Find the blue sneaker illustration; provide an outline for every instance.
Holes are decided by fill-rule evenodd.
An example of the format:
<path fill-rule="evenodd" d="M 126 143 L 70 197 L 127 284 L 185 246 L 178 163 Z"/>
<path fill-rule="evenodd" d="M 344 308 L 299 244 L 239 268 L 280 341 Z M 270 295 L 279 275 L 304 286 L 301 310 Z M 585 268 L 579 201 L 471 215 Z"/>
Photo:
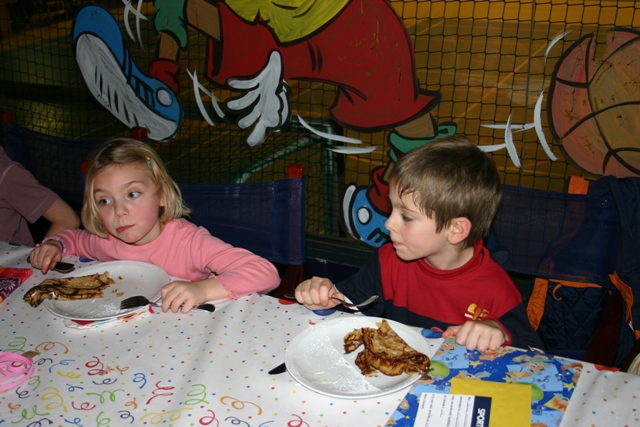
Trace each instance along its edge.
<path fill-rule="evenodd" d="M 350 185 L 346 190 L 343 199 L 343 221 L 348 233 L 354 238 L 362 241 L 373 247 L 379 247 L 390 240 L 389 232 L 384 225 L 388 217 L 377 211 L 371 204 L 366 195 L 367 191 L 367 187 L 356 188 L 355 185 Z"/>
<path fill-rule="evenodd" d="M 128 127 L 146 127 L 150 139 L 157 141 L 165 141 L 171 139 L 176 133 L 181 122 L 182 110 L 180 103 L 174 92 L 162 82 L 144 74 L 134 64 L 127 48 L 120 28 L 113 15 L 105 8 L 95 5 L 89 5 L 81 9 L 74 20 L 73 31 L 73 43 L 77 62 L 86 85 L 94 97 L 118 119 Z"/>
<path fill-rule="evenodd" d="M 374 206 L 380 206 L 380 191 L 376 200 L 369 200 L 367 187 L 357 188 L 351 184 L 345 191 L 343 198 L 342 223 L 347 232 L 356 239 L 361 240 L 373 247 L 379 247 L 390 240 L 390 233 L 386 228 L 385 223 L 389 215 Z M 395 132 L 390 133 L 388 142 L 390 147 L 389 156 L 393 163 L 397 161 L 399 156 L 408 152 L 413 149 L 426 144 L 434 140 L 456 134 L 457 126 L 453 121 L 437 125 L 435 133 L 425 138 L 415 139 L 405 138 Z M 372 176 L 374 183 L 373 188 L 380 188 L 384 183 L 380 181 L 381 172 L 375 176 L 375 170 Z"/>

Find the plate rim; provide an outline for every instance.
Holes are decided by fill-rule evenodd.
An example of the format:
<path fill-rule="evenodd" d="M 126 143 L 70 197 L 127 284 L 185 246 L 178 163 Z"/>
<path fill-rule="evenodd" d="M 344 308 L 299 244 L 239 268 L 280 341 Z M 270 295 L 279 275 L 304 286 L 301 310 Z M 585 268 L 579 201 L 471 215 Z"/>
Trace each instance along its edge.
<path fill-rule="evenodd" d="M 327 327 L 336 324 L 347 322 L 361 321 L 366 322 L 366 325 L 353 327 L 365 327 L 386 320 L 390 325 L 399 335 L 401 331 L 424 340 L 424 349 L 415 349 L 422 352 L 432 359 L 431 349 L 427 340 L 413 327 L 394 320 L 379 317 L 360 315 L 349 316 L 320 322 L 310 326 L 306 329 L 294 337 L 289 343 L 285 351 L 285 363 L 287 367 L 294 366 L 295 363 L 294 346 L 298 345 L 303 339 L 314 333 L 315 328 L 324 326 Z M 421 376 L 420 374 L 414 374 L 409 377 L 405 383 L 401 383 L 394 386 L 369 393 L 359 394 L 342 394 L 338 392 L 330 392 L 313 387 L 313 384 L 297 373 L 297 368 L 295 374 L 288 367 L 287 372 L 294 380 L 303 386 L 317 393 L 331 397 L 347 399 L 365 399 L 377 397 L 396 392 L 409 387 L 417 381 Z"/>
<path fill-rule="evenodd" d="M 95 273 L 85 273 L 89 269 L 101 269 L 105 266 L 112 265 L 122 266 L 143 267 L 147 269 L 156 270 L 162 275 L 166 276 L 168 282 L 164 284 L 170 283 L 171 279 L 167 272 L 157 265 L 141 261 L 129 260 L 113 260 L 86 265 L 71 272 L 60 276 L 57 278 L 69 278 L 82 276 Z M 49 299 L 45 299 L 42 303 L 49 312 L 55 316 L 68 320 L 85 322 L 110 320 L 122 317 L 145 310 L 147 306 L 138 307 L 127 310 L 123 310 L 118 313 L 110 315 L 90 318 L 86 317 L 78 317 L 61 313 L 58 309 L 54 308 L 54 304 L 60 301 Z"/>

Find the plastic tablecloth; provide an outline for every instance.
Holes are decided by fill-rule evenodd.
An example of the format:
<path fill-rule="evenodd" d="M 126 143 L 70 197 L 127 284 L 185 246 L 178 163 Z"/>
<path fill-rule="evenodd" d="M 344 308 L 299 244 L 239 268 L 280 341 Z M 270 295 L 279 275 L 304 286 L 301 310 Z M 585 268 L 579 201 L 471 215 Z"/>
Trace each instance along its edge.
<path fill-rule="evenodd" d="M 125 425 L 287 427 L 320 426 L 383 426 L 401 402 L 407 389 L 372 398 L 360 399 L 337 398 L 319 394 L 297 383 L 288 373 L 269 375 L 268 371 L 283 362 L 287 345 L 297 335 L 316 323 L 354 314 L 339 312 L 326 316 L 319 316 L 300 305 L 257 294 L 216 303 L 216 312 L 163 313 L 151 308 L 127 320 L 81 326 L 55 316 L 42 306 L 33 308 L 23 300 L 24 293 L 45 278 L 60 275 L 54 272 L 43 275 L 35 269 L 33 275 L 6 299 L 0 303 L 0 351 L 17 353 L 34 352 L 35 374 L 19 386 L 0 394 L 0 425 L 33 426 L 121 426 Z M 583 370 L 561 426 L 628 426 L 640 424 L 640 377 L 602 369 L 583 362 Z M 31 248 L 0 242 L 0 267 L 29 267 L 26 260 Z M 82 275 L 82 267 L 95 264 L 68 257 L 65 261 L 75 262 L 77 275 Z M 429 342 L 435 352 L 441 341 L 433 340 Z"/>

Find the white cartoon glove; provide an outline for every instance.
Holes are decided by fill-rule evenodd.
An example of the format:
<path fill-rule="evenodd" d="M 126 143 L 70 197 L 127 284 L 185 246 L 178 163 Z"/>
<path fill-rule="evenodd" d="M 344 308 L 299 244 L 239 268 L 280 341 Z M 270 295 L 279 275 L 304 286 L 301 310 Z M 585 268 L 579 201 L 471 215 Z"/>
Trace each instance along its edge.
<path fill-rule="evenodd" d="M 228 85 L 235 89 L 245 91 L 246 93 L 227 102 L 227 107 L 231 110 L 240 112 L 241 116 L 238 122 L 238 126 L 243 129 L 254 127 L 247 139 L 247 143 L 252 147 L 261 144 L 265 139 L 268 131 L 278 130 L 290 122 L 289 87 L 283 79 L 282 60 L 278 51 L 272 51 L 265 67 L 255 77 L 248 79 L 232 78 L 227 81 Z"/>

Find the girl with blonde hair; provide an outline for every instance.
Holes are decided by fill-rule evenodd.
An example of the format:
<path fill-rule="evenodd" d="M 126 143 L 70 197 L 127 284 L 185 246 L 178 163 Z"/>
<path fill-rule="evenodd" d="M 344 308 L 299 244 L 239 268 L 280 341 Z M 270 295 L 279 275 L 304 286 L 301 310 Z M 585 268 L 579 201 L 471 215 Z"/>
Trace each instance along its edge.
<path fill-rule="evenodd" d="M 171 276 L 185 279 L 172 282 L 162 287 L 162 310 L 186 313 L 193 307 L 204 302 L 228 297 L 235 298 L 254 292 L 266 293 L 279 285 L 279 273 L 270 262 L 244 249 L 234 247 L 213 236 L 204 227 L 199 227 L 184 219 L 190 211 L 183 202 L 179 187 L 170 176 L 158 155 L 149 145 L 133 139 L 119 138 L 108 142 L 92 157 L 87 173 L 81 219 L 86 230 L 66 230 L 44 241 L 32 251 L 30 257 L 32 265 L 46 273 L 64 256 L 73 255 L 101 261 L 128 260 L 147 262 L 161 267 Z"/>

